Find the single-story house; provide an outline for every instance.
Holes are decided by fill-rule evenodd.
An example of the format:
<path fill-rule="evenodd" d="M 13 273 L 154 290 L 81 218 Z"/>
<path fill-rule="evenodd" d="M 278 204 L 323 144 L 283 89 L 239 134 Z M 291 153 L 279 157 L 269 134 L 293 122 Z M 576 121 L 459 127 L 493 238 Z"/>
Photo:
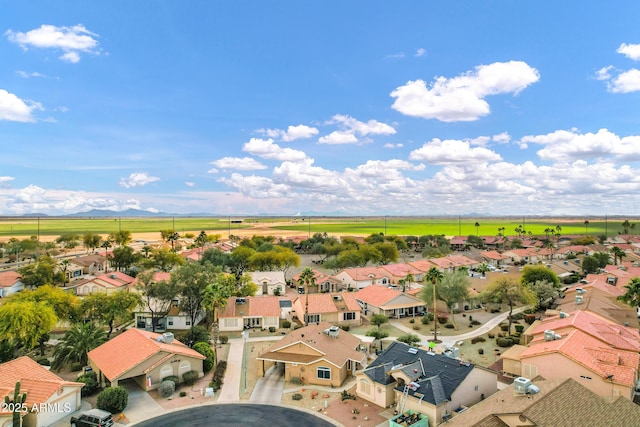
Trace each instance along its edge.
<path fill-rule="evenodd" d="M 361 289 L 371 285 L 388 285 L 392 282 L 388 272 L 378 267 L 361 267 L 357 268 L 351 268 L 343 270 L 334 277 L 340 281 L 345 289 Z"/>
<path fill-rule="evenodd" d="M 429 425 L 438 425 L 457 409 L 470 406 L 488 397 L 497 391 L 497 373 L 493 371 L 440 354 L 424 350 L 395 341 L 366 368 L 355 373 L 357 396 L 381 407 L 387 408 L 395 404 L 396 412 L 403 413 L 410 410 L 426 415 L 429 419 Z"/>
<path fill-rule="evenodd" d="M 379 266 L 380 268 L 386 271 L 389 275 L 392 284 L 397 284 L 401 281 L 406 281 L 406 277 L 413 276 L 413 282 L 420 282 L 423 280 L 423 276 L 424 272 L 414 267 L 409 264 L 403 263 L 396 263 Z M 407 282 L 406 285 L 410 285 Z"/>
<path fill-rule="evenodd" d="M 293 312 L 304 325 L 312 323 L 317 323 L 325 321 L 335 325 L 361 325 L 360 307 L 353 293 L 343 292 L 329 294 L 329 293 L 301 295 L 293 302 Z"/>
<path fill-rule="evenodd" d="M 356 370 L 361 369 L 366 360 L 366 355 L 361 340 L 355 336 L 327 322 L 320 323 L 294 330 L 257 357 L 259 364 L 258 372 L 261 377 L 272 367 L 284 369 L 284 377 L 286 381 L 304 384 L 338 387 Z"/>
<path fill-rule="evenodd" d="M 165 377 L 177 376 L 181 382 L 185 373 L 194 369 L 202 378 L 204 356 L 179 341 L 175 340 L 172 333 L 159 334 L 132 328 L 115 337 L 88 353 L 89 363 L 98 376 L 99 383 L 116 386 L 123 380 L 130 379 L 134 381 L 145 391 L 156 389 Z"/>
<path fill-rule="evenodd" d="M 359 303 L 364 315 L 368 316 L 376 314 L 381 314 L 390 317 L 400 318 L 400 317 L 420 315 L 425 311 L 425 306 L 424 301 L 412 295 L 405 293 L 383 286 L 369 286 L 360 290 L 354 294 L 356 301 Z"/>
<path fill-rule="evenodd" d="M 6 271 L 0 273 L 0 298 L 4 298 L 21 291 L 25 289 L 25 284 L 21 281 L 21 277 L 19 273 L 15 271 Z"/>
<path fill-rule="evenodd" d="M 219 330 L 223 332 L 232 331 L 241 331 L 245 328 L 257 328 L 266 329 L 270 327 L 278 328 L 281 311 L 279 297 L 270 295 L 262 295 L 264 296 L 232 297 L 228 299 L 224 310 L 219 316 Z"/>
<path fill-rule="evenodd" d="M 69 259 L 69 264 L 66 271 L 67 277 L 68 280 L 72 280 L 83 275 L 96 275 L 103 272 L 106 272 L 108 267 L 108 260 L 103 256 L 98 253 L 94 254 L 79 256 L 75 258 Z"/>
<path fill-rule="evenodd" d="M 315 293 L 336 292 L 342 289 L 342 282 L 334 277 L 313 269 L 315 286 L 308 286 L 308 293 Z M 299 293 L 304 293 L 305 289 L 305 285 L 299 282 L 300 274 L 296 274 L 292 279 L 294 284 L 296 285 Z"/>
<path fill-rule="evenodd" d="M 129 289 L 130 285 L 134 282 L 135 278 L 118 271 L 114 271 L 96 276 L 88 277 L 76 286 L 76 294 L 79 296 L 84 296 L 100 292 L 109 294 L 116 292 L 125 291 Z"/>
<path fill-rule="evenodd" d="M 257 295 L 284 295 L 286 288 L 286 281 L 284 272 L 280 271 L 270 271 L 266 272 L 249 272 L 252 282 L 258 286 Z"/>
<path fill-rule="evenodd" d="M 20 382 L 20 392 L 27 394 L 25 405 L 28 411 L 22 419 L 24 427 L 44 427 L 49 426 L 61 420 L 66 416 L 80 409 L 81 401 L 81 389 L 84 383 L 66 381 L 25 355 L 16 359 L 0 364 L 0 399 L 3 403 L 6 395 L 12 400 L 16 383 Z M 12 426 L 12 413 L 3 405 L 0 411 L 0 426 L 7 427 Z"/>

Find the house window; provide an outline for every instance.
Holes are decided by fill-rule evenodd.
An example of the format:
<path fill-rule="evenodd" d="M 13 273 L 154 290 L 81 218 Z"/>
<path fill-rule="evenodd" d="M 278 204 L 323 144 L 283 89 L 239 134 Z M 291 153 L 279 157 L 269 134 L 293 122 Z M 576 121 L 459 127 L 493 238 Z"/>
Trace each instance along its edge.
<path fill-rule="evenodd" d="M 345 313 L 344 314 L 344 320 L 355 320 L 356 318 L 356 313 L 354 312 L 347 312 Z"/>
<path fill-rule="evenodd" d="M 239 319 L 235 318 L 232 318 L 228 319 L 224 319 L 226 327 L 237 327 L 238 323 L 237 320 Z"/>
<path fill-rule="evenodd" d="M 173 320 L 168 320 L 168 324 L 169 326 L 173 326 Z"/>
<path fill-rule="evenodd" d="M 329 368 L 323 367 L 318 367 L 317 370 L 317 378 L 319 379 L 323 379 L 330 380 L 331 378 L 331 371 Z"/>
<path fill-rule="evenodd" d="M 186 320 L 186 325 L 188 326 L 192 325 L 191 324 L 190 320 Z"/>
<path fill-rule="evenodd" d="M 314 314 L 312 315 L 306 315 L 306 323 L 319 323 L 320 321 L 320 315 L 318 314 Z"/>

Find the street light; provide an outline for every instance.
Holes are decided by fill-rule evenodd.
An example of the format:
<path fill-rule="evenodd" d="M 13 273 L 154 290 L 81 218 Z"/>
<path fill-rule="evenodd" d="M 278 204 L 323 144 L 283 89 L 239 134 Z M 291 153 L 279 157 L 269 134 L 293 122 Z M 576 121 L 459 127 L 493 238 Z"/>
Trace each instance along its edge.
<path fill-rule="evenodd" d="M 243 382 L 244 392 L 246 395 L 247 389 L 247 371 L 246 352 L 247 354 L 246 347 L 246 343 L 249 335 L 249 331 L 247 330 L 243 330 L 242 334 L 243 342 L 243 371 L 244 375 L 243 376 L 244 380 Z"/>

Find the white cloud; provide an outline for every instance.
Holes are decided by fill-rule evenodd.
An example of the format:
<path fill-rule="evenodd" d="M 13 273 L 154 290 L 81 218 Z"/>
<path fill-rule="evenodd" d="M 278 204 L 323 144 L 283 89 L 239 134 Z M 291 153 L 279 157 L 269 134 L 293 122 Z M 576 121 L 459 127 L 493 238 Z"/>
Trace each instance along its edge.
<path fill-rule="evenodd" d="M 42 78 L 46 78 L 49 77 L 45 75 L 37 72 L 26 73 L 25 71 L 19 70 L 15 73 L 19 76 L 26 79 L 33 77 Z"/>
<path fill-rule="evenodd" d="M 39 28 L 25 32 L 15 32 L 11 30 L 6 31 L 5 34 L 9 41 L 17 44 L 26 50 L 31 47 L 47 49 L 55 49 L 60 50 L 64 53 L 58 58 L 64 61 L 75 63 L 80 62 L 80 52 L 94 54 L 98 54 L 97 47 L 98 47 L 97 34 L 88 30 L 82 25 L 77 25 L 70 27 L 57 27 L 53 25 L 41 25 Z"/>
<path fill-rule="evenodd" d="M 436 138 L 424 144 L 421 148 L 412 151 L 408 159 L 415 160 L 425 161 L 432 164 L 451 164 L 475 162 L 488 162 L 501 160 L 501 156 L 495 152 L 483 147 L 472 148 L 470 141 L 452 140 L 441 140 Z"/>
<path fill-rule="evenodd" d="M 186 181 L 185 184 L 187 187 L 191 187 L 189 188 L 195 187 L 196 184 L 194 182 Z"/>
<path fill-rule="evenodd" d="M 615 67 L 611 66 L 607 66 L 600 69 L 596 72 L 595 77 L 598 80 L 607 80 L 611 79 L 611 70 Z"/>
<path fill-rule="evenodd" d="M 396 148 L 400 148 L 404 146 L 404 144 L 402 143 L 395 143 L 397 144 L 391 143 L 385 143 L 384 146 L 384 148 L 390 148 L 388 149 Z"/>
<path fill-rule="evenodd" d="M 630 44 L 622 43 L 619 47 L 616 52 L 625 55 L 626 57 L 636 61 L 640 59 L 640 44 Z"/>
<path fill-rule="evenodd" d="M 234 157 L 226 157 L 219 159 L 210 163 L 219 168 L 225 170 L 231 169 L 240 170 L 262 170 L 267 168 L 267 166 L 262 164 L 254 159 L 247 157 L 240 158 Z M 217 172 L 215 169 L 212 171 Z"/>
<path fill-rule="evenodd" d="M 410 81 L 406 84 L 395 89 L 389 96 L 396 98 L 391 107 L 405 115 L 430 119 L 434 118 L 443 122 L 466 121 L 473 121 L 490 114 L 490 107 L 484 98 L 488 96 L 509 93 L 517 94 L 540 79 L 539 71 L 522 61 L 510 61 L 477 66 L 475 70 L 453 78 L 437 77 L 428 88 L 426 82 L 422 80 Z"/>
<path fill-rule="evenodd" d="M 234 172 L 230 177 L 223 177 L 218 180 L 220 182 L 239 191 L 242 195 L 259 199 L 280 198 L 290 196 L 291 190 L 287 185 L 274 183 L 272 179 L 265 177 L 257 176 L 253 175 L 249 176 L 244 176 Z"/>
<path fill-rule="evenodd" d="M 300 139 L 306 139 L 314 136 L 318 134 L 319 132 L 317 128 L 312 127 L 300 124 L 296 126 L 288 126 L 287 130 L 275 129 L 259 129 L 255 131 L 274 139 L 278 138 L 285 142 L 289 142 Z"/>
<path fill-rule="evenodd" d="M 427 54 L 426 49 L 422 48 L 419 48 L 415 51 L 417 52 L 413 55 L 416 57 L 421 57 Z"/>
<path fill-rule="evenodd" d="M 11 181 L 15 180 L 15 178 L 10 176 L 0 176 L 0 185 L 7 183 Z"/>
<path fill-rule="evenodd" d="M 640 91 L 640 70 L 636 69 L 631 69 L 622 73 L 621 73 L 610 81 L 608 88 L 611 92 L 616 93 L 628 93 L 633 92 Z"/>
<path fill-rule="evenodd" d="M 318 142 L 325 144 L 344 144 L 357 143 L 361 142 L 357 136 L 380 135 L 392 135 L 397 132 L 393 127 L 385 123 L 373 119 L 363 122 L 347 115 L 342 115 L 338 114 L 333 116 L 331 120 L 327 121 L 326 124 L 337 124 L 341 129 L 319 138 Z"/>
<path fill-rule="evenodd" d="M 624 137 L 620 137 L 606 129 L 601 129 L 597 132 L 580 134 L 575 128 L 569 131 L 560 130 L 544 135 L 525 136 L 521 140 L 525 143 L 533 143 L 546 146 L 537 152 L 538 156 L 543 160 L 558 162 L 571 162 L 581 160 L 595 159 L 600 162 L 607 158 L 614 158 L 627 161 L 635 161 L 640 160 L 640 136 L 633 135 Z"/>
<path fill-rule="evenodd" d="M 141 187 L 153 182 L 157 182 L 161 179 L 157 177 L 149 176 L 147 172 L 134 172 L 136 173 L 131 173 L 128 177 L 124 177 L 120 179 L 119 185 L 125 188 Z"/>
<path fill-rule="evenodd" d="M 386 55 L 385 59 L 389 59 L 393 60 L 398 59 L 403 59 L 405 56 L 406 55 L 402 52 L 397 52 L 399 53 L 390 54 Z"/>
<path fill-rule="evenodd" d="M 288 148 L 283 148 L 273 142 L 273 139 L 267 139 L 267 140 L 256 138 L 251 138 L 250 141 L 244 144 L 242 150 L 251 154 L 262 158 L 283 161 L 301 161 L 307 158 L 306 154 L 301 151 Z"/>
<path fill-rule="evenodd" d="M 25 101 L 21 99 L 14 94 L 7 92 L 6 90 L 0 89 L 0 120 L 23 122 L 35 122 L 33 115 L 34 110 L 43 110 L 41 103 Z"/>
<path fill-rule="evenodd" d="M 510 142 L 511 138 L 511 137 L 508 132 L 502 132 L 502 133 L 492 136 L 492 141 L 500 143 L 506 143 Z"/>

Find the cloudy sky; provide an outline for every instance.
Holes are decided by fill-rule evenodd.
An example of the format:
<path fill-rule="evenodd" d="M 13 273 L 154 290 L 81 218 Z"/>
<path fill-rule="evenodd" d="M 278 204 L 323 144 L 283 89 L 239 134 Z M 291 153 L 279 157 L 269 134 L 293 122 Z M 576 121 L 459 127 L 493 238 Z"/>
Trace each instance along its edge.
<path fill-rule="evenodd" d="M 0 215 L 35 213 L 63 214 L 94 209 L 138 209 L 176 213 L 207 213 L 229 215 L 316 213 L 354 215 L 640 215 L 640 2 L 621 1 L 597 2 L 547 0 L 532 2 L 494 1 L 248 1 L 66 2 L 0 0 Z"/>

